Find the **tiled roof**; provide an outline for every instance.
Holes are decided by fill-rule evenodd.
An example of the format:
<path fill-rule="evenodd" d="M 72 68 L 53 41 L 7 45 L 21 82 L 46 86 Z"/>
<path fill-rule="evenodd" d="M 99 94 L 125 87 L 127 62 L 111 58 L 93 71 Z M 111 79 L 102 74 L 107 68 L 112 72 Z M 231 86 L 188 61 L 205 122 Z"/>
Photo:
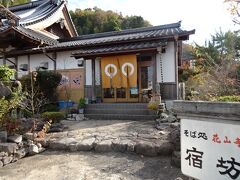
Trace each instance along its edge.
<path fill-rule="evenodd" d="M 180 22 L 176 23 L 164 25 L 148 27 L 144 28 L 139 28 L 120 31 L 101 33 L 86 35 L 73 38 L 69 39 L 63 39 L 58 41 L 61 42 L 53 46 L 46 47 L 46 49 L 54 49 L 63 48 L 89 46 L 94 46 L 110 44 L 116 43 L 133 42 L 137 42 L 147 40 L 147 41 L 152 40 L 157 40 L 161 39 L 174 38 L 174 36 L 185 37 L 183 36 L 187 37 L 191 34 L 195 34 L 195 30 L 189 31 L 185 31 L 180 28 L 181 23 Z"/>
<path fill-rule="evenodd" d="M 78 57 L 78 56 L 82 57 L 105 54 L 110 54 L 122 52 L 127 52 L 145 50 L 149 50 L 149 49 L 158 47 L 167 43 L 165 42 L 158 41 L 154 41 L 152 42 L 133 43 L 114 45 L 110 45 L 103 47 L 87 48 L 83 48 L 79 50 L 79 51 L 72 54 L 74 57 Z"/>
<path fill-rule="evenodd" d="M 21 5 L 10 7 L 9 8 L 10 11 L 17 15 L 21 18 L 19 22 L 20 25 L 25 26 L 26 26 L 40 22 L 49 17 L 59 9 L 59 7 L 66 1 L 59 1 L 59 3 L 54 2 L 56 1 L 50 0 L 39 0 L 41 1 L 36 1 Z"/>
<path fill-rule="evenodd" d="M 49 45 L 54 45 L 58 43 L 58 41 L 54 39 L 50 38 L 50 37 L 43 34 L 37 32 L 33 30 L 19 26 L 15 28 L 17 29 L 17 30 L 27 36 L 44 44 Z"/>
<path fill-rule="evenodd" d="M 39 33 L 30 29 L 20 26 L 14 27 L 2 26 L 4 27 L 0 27 L 0 33 L 4 33 L 10 31 L 15 31 L 33 40 L 37 41 L 42 44 L 49 45 L 54 45 L 58 43 L 58 41 L 49 37 L 50 36 L 47 36 L 41 33 Z"/>

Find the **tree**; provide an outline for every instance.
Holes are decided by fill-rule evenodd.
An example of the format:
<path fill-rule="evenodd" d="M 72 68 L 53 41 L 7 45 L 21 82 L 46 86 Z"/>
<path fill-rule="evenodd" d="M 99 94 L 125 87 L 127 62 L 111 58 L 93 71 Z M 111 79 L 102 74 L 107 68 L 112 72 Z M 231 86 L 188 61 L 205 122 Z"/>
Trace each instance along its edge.
<path fill-rule="evenodd" d="M 192 91 L 198 92 L 197 98 L 200 98 L 202 100 L 211 100 L 218 96 L 235 95 L 240 95 L 240 80 L 238 75 L 240 66 L 239 56 L 240 44 L 240 37 L 237 33 L 229 32 L 224 33 L 220 31 L 213 36 L 212 35 L 212 39 L 203 46 L 196 45 L 194 52 L 196 59 L 196 67 L 195 71 L 199 71 L 195 75 L 191 76 L 186 83 L 189 93 Z"/>
<path fill-rule="evenodd" d="M 70 11 L 71 16 L 78 32 L 78 33 L 82 35 L 87 34 L 98 33 L 102 32 L 117 31 L 124 29 L 143 27 L 150 26 L 150 23 L 142 18 L 141 16 L 129 16 L 123 17 L 121 13 L 117 13 L 110 10 L 106 11 L 96 7 L 92 9 L 90 8 L 82 10 L 81 9 L 77 9 L 74 11 Z"/>
<path fill-rule="evenodd" d="M 23 4 L 32 1 L 30 0 L 0 0 L 0 4 L 6 7 L 12 6 L 15 5 Z"/>
<path fill-rule="evenodd" d="M 240 11 L 239 6 L 240 0 L 225 0 L 224 2 L 229 4 L 229 9 L 230 13 L 233 17 L 233 22 L 237 24 L 240 24 L 240 20 L 239 17 L 240 19 L 240 14 L 239 9 Z"/>

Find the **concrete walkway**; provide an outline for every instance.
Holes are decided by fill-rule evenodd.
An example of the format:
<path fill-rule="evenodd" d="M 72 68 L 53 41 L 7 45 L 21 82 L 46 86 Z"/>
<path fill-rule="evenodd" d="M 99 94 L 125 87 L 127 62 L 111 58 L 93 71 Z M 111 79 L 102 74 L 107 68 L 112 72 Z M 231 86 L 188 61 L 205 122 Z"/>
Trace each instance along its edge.
<path fill-rule="evenodd" d="M 173 129 L 178 125 L 170 124 L 166 124 L 162 126 L 161 130 L 156 130 L 154 121 L 141 121 L 101 120 L 99 121 L 95 120 L 90 120 L 86 121 L 61 121 L 67 128 L 64 132 L 58 133 L 53 133 L 48 135 L 49 143 L 49 148 L 54 150 L 81 151 L 111 152 L 134 152 L 138 154 L 149 156 L 168 155 L 172 154 L 174 148 L 174 144 L 169 137 L 170 133 L 175 130 Z"/>
<path fill-rule="evenodd" d="M 181 174 L 181 170 L 171 166 L 169 157 L 143 157 L 138 155 L 126 153 L 127 154 L 119 153 L 112 153 L 114 152 L 106 153 L 80 152 L 74 152 L 48 151 L 40 154 L 22 159 L 16 162 L 0 168 L 0 179 L 3 180 L 187 180 L 188 178 Z"/>

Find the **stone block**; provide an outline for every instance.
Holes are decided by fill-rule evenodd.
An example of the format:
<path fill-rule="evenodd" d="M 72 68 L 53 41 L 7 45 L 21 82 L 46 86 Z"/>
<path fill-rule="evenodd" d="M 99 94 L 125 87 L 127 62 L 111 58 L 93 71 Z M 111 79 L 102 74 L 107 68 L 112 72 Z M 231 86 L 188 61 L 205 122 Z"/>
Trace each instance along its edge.
<path fill-rule="evenodd" d="M 37 145 L 33 144 L 29 146 L 29 153 L 30 155 L 34 155 L 39 153 L 39 149 Z"/>
<path fill-rule="evenodd" d="M 49 141 L 48 144 L 49 144 L 49 148 L 57 150 L 65 150 L 69 149 L 69 145 L 75 142 L 78 142 L 73 138 L 64 138 L 60 140 Z"/>
<path fill-rule="evenodd" d="M 66 144 L 57 140 L 52 140 L 54 141 L 50 141 L 48 142 L 48 146 L 50 149 L 59 150 L 66 150 L 67 147 Z"/>
<path fill-rule="evenodd" d="M 12 163 L 10 162 L 14 159 L 13 158 L 12 156 L 5 156 L 7 157 L 3 157 L 2 161 L 4 166 L 10 163 Z"/>
<path fill-rule="evenodd" d="M 112 140 L 104 140 L 96 144 L 95 149 L 96 152 L 108 152 L 112 151 Z"/>
<path fill-rule="evenodd" d="M 3 167 L 3 163 L 0 159 L 0 168 Z"/>
<path fill-rule="evenodd" d="M 71 152 L 75 152 L 79 150 L 78 149 L 77 143 L 73 143 L 69 145 L 68 148 Z"/>
<path fill-rule="evenodd" d="M 79 143 L 78 142 L 77 147 L 78 151 L 89 151 L 93 149 L 93 146 L 96 139 L 93 137 L 89 138 L 87 138 L 83 140 Z"/>
<path fill-rule="evenodd" d="M 0 143 L 0 152 L 7 152 L 9 155 L 15 153 L 18 148 L 17 144 L 15 143 Z"/>
<path fill-rule="evenodd" d="M 18 150 L 14 153 L 14 157 L 18 159 L 20 159 L 24 157 L 25 157 L 28 152 L 27 148 L 22 148 Z"/>
<path fill-rule="evenodd" d="M 37 137 L 37 134 L 36 135 L 34 133 L 26 133 L 23 136 L 24 139 L 26 139 L 26 140 L 32 140 L 33 142 L 34 138 L 36 138 Z M 35 136 L 36 136 L 36 137 Z"/>
<path fill-rule="evenodd" d="M 160 142 L 156 144 L 156 150 L 159 156 L 160 155 L 171 155 L 174 149 L 174 145 L 171 143 L 167 141 L 163 142 L 165 141 L 161 142 Z"/>
<path fill-rule="evenodd" d="M 7 142 L 7 131 L 0 131 L 0 143 L 3 143 Z"/>
<path fill-rule="evenodd" d="M 77 114 L 76 118 L 75 116 L 76 121 L 80 121 L 84 120 L 84 114 Z"/>
<path fill-rule="evenodd" d="M 115 140 L 113 141 L 112 142 L 112 149 L 117 152 L 123 152 L 127 151 L 128 143 L 127 141 Z"/>
<path fill-rule="evenodd" d="M 22 135 L 16 135 L 18 134 L 12 136 L 8 136 L 8 140 L 9 142 L 20 143 L 22 142 Z"/>
<path fill-rule="evenodd" d="M 136 153 L 139 154 L 147 156 L 157 156 L 157 153 L 155 144 L 149 142 L 141 141 L 142 142 L 137 142 L 135 148 Z"/>
<path fill-rule="evenodd" d="M 174 151 L 172 154 L 171 161 L 171 165 L 176 167 L 181 168 L 181 152 L 179 151 Z"/>

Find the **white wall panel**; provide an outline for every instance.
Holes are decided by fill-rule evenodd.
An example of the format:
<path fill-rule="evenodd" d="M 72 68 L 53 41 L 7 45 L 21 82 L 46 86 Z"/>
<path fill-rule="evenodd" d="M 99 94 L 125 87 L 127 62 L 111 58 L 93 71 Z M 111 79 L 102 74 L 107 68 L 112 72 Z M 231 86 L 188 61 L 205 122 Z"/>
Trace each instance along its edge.
<path fill-rule="evenodd" d="M 175 57 L 174 42 L 169 42 L 166 48 L 166 52 L 161 54 L 162 55 L 158 54 L 156 55 L 157 63 L 157 82 L 162 82 L 161 72 L 160 61 L 161 60 L 162 60 L 163 78 L 163 82 L 176 82 L 175 71 Z"/>

